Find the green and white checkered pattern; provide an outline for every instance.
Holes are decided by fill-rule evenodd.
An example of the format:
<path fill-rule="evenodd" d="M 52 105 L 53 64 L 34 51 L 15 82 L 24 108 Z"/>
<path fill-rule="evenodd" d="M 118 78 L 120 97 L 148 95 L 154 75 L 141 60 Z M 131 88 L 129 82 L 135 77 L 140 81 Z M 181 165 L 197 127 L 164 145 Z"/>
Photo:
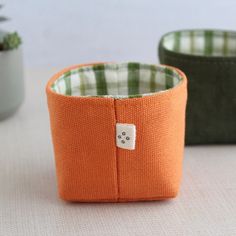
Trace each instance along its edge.
<path fill-rule="evenodd" d="M 71 96 L 86 96 L 122 98 L 142 97 L 170 89 L 176 86 L 182 79 L 181 75 L 175 70 L 165 66 L 160 66 L 136 63 L 125 63 L 117 64 L 110 63 L 106 64 L 102 64 L 77 68 L 69 71 L 60 76 L 51 86 L 52 90 L 60 94 Z"/>
<path fill-rule="evenodd" d="M 163 37 L 163 46 L 167 49 L 175 52 L 187 54 L 207 56 L 236 56 L 236 32 L 213 30 L 187 30 L 185 31 L 179 31 L 173 32 L 168 34 Z"/>

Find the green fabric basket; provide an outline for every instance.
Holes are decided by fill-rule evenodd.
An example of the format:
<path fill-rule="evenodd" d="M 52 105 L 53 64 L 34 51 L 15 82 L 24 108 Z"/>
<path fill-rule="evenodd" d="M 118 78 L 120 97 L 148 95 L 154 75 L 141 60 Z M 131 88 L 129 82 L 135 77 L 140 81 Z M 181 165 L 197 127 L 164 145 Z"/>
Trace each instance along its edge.
<path fill-rule="evenodd" d="M 236 32 L 219 30 L 184 30 L 167 33 L 161 39 L 159 45 L 159 57 L 162 64 L 170 65 L 178 68 L 185 72 L 189 80 L 188 87 L 187 124 L 186 125 L 186 144 L 201 144 L 236 143 Z"/>

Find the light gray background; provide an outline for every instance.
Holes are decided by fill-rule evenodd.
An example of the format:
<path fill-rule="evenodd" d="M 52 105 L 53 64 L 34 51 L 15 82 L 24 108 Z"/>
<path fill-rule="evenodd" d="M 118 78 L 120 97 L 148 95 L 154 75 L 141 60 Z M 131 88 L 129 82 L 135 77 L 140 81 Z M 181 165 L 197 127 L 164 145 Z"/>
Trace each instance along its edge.
<path fill-rule="evenodd" d="M 0 11 L 13 19 L 1 27 L 12 30 L 17 29 L 24 39 L 25 61 L 27 67 L 44 67 L 65 66 L 79 63 L 95 61 L 130 61 L 130 60 L 156 63 L 156 54 L 157 42 L 162 34 L 172 30 L 187 28 L 215 28 L 236 29 L 236 13 L 235 15 L 236 4 L 236 0 L 199 0 L 195 1 L 187 0 L 92 0 L 11 0 L 5 1 L 5 8 Z"/>

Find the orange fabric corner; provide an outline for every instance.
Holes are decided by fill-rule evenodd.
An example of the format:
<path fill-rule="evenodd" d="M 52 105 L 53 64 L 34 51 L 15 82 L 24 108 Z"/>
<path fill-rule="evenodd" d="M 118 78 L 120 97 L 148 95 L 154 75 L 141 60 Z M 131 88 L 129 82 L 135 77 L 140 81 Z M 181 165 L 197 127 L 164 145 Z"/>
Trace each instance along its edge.
<path fill-rule="evenodd" d="M 101 201 L 108 202 L 150 200 L 157 200 L 175 197 L 178 192 L 181 179 L 184 142 L 185 120 L 185 110 L 187 97 L 186 78 L 182 72 L 178 70 L 185 79 L 174 88 L 162 93 L 157 93 L 151 96 L 123 99 L 65 96 L 57 94 L 50 89 L 51 84 L 63 73 L 72 68 L 67 68 L 53 77 L 49 82 L 46 89 L 47 93 L 52 135 L 56 164 L 59 194 L 62 199 L 70 201 L 92 202 Z M 136 124 L 136 150 L 127 150 L 116 147 L 115 134 L 115 123 L 121 123 Z"/>

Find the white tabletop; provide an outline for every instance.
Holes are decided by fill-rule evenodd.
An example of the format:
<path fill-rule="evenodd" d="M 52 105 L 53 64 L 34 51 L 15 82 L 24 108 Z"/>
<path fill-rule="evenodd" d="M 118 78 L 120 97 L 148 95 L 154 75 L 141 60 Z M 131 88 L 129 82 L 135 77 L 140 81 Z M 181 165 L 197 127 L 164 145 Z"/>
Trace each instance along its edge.
<path fill-rule="evenodd" d="M 7 120 L 0 122 L 0 236 L 16 236 L 77 235 L 123 235 L 167 235 L 206 236 L 210 235 L 219 236 L 236 235 L 236 145 L 212 146 L 202 146 L 186 147 L 185 154 L 183 179 L 180 194 L 176 199 L 168 201 L 112 204 L 94 204 L 78 203 L 74 204 L 66 203 L 58 199 L 57 194 L 54 162 L 51 141 L 48 114 L 44 88 L 46 82 L 55 70 L 46 71 L 34 70 L 26 70 L 26 101 L 16 115 Z"/>

